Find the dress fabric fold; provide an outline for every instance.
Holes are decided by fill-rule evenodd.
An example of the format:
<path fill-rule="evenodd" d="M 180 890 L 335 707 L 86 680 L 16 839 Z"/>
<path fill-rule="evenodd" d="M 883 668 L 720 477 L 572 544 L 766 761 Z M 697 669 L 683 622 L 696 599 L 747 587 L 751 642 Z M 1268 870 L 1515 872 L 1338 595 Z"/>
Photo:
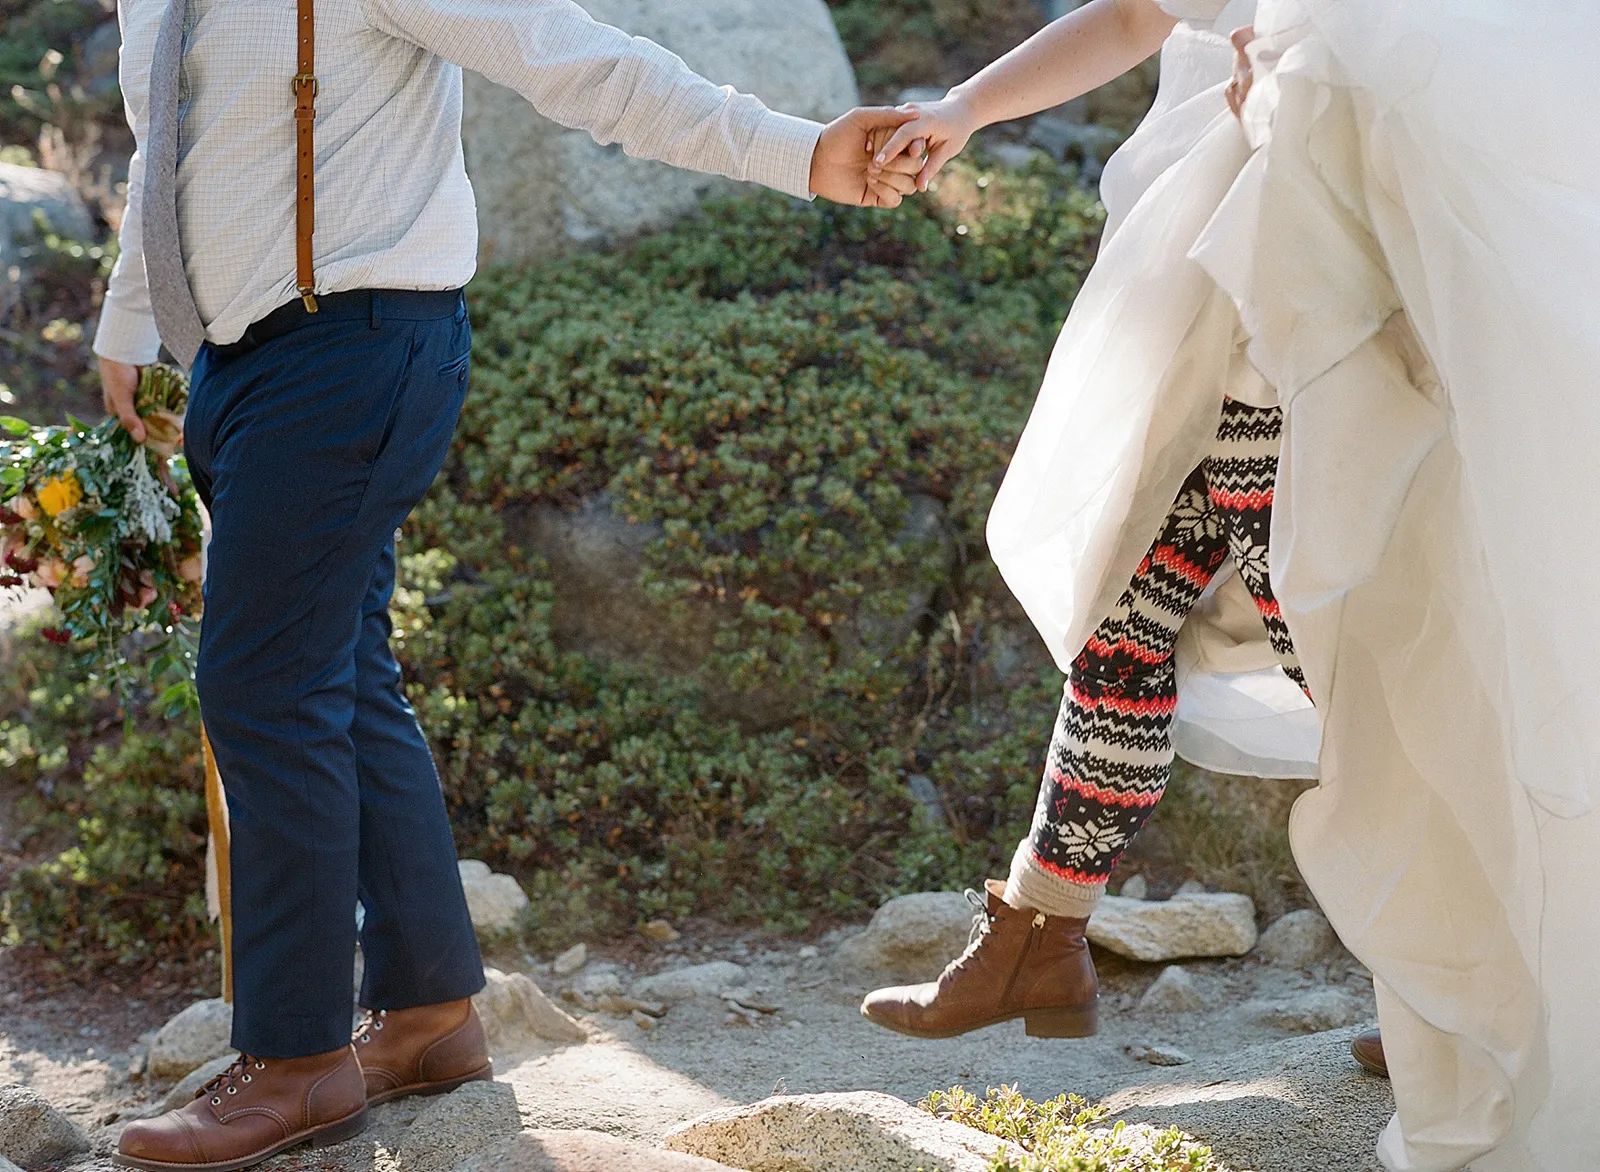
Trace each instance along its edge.
<path fill-rule="evenodd" d="M 1600 918 L 1593 909 L 1600 858 L 1600 614 L 1591 598 L 1600 567 L 1591 517 L 1600 477 L 1600 80 L 1587 48 L 1600 43 L 1600 8 L 1558 0 L 1262 0 L 1254 14 L 1256 79 L 1242 127 L 1221 114 L 1220 90 L 1191 96 L 1193 140 L 1156 167 L 1149 152 L 1108 173 L 1108 207 L 1126 175 L 1154 176 L 1113 212 L 1114 230 L 1068 326 L 990 525 L 996 560 L 1058 658 L 1075 650 L 1169 499 L 1164 487 L 1226 387 L 1239 341 L 1284 408 L 1285 428 L 1271 546 L 1273 582 L 1321 718 L 1320 784 L 1297 804 L 1290 829 L 1300 869 L 1347 946 L 1373 971 L 1398 1109 L 1377 1150 L 1387 1168 L 1415 1172 L 1563 1172 L 1600 1166 Z M 1258 757 L 1290 743 L 1287 712 L 1256 725 Z M 1250 21 L 1231 5 L 1200 38 Z M 1198 631 L 1189 660 L 1203 667 L 1215 632 Z M 1184 264 L 1160 252 L 1181 243 Z"/>

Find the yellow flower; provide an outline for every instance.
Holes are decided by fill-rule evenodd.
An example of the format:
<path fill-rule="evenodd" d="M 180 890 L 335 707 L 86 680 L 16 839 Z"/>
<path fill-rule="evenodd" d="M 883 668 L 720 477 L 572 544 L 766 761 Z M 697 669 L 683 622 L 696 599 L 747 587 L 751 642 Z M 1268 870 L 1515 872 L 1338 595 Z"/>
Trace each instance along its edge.
<path fill-rule="evenodd" d="M 84 495 L 74 472 L 69 471 L 62 476 L 46 482 L 37 492 L 38 505 L 50 516 L 54 517 L 78 504 Z"/>

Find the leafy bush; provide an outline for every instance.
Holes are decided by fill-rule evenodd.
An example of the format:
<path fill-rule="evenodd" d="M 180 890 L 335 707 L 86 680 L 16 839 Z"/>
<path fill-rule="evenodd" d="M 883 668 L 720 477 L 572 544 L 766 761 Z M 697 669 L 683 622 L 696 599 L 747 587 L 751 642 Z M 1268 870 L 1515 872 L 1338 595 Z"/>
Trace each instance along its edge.
<path fill-rule="evenodd" d="M 448 467 L 404 531 L 394 631 L 414 702 L 435 749 L 462 851 L 511 868 L 535 896 L 546 942 L 696 910 L 798 929 L 820 914 L 858 913 L 891 893 L 967 881 L 1004 860 L 1028 818 L 1059 681 L 983 552 L 983 520 L 1060 322 L 1092 255 L 1099 223 L 1096 204 L 1052 171 L 996 179 L 969 167 L 949 177 L 936 199 L 886 215 L 806 205 L 772 196 L 725 203 L 620 255 L 571 257 L 534 271 L 488 271 L 472 289 L 478 368 Z M 118 749 L 103 744 L 116 712 L 33 644 L 10 668 L 0 734 L 29 793 L 22 820 L 42 830 L 5 897 L 12 940 L 131 959 L 148 947 L 205 947 L 199 903 L 204 830 L 194 729 L 145 724 Z M 577 646 L 554 619 L 574 590 L 524 538 L 529 509 L 566 510 L 599 500 L 650 537 L 630 589 L 664 616 L 688 616 L 694 663 L 602 654 Z"/>
<path fill-rule="evenodd" d="M 462 841 L 514 869 L 549 906 L 546 922 L 570 933 L 704 908 L 796 927 L 816 911 L 858 911 L 891 893 L 972 878 L 1006 857 L 1029 813 L 1058 682 L 987 559 L 982 533 L 988 506 L 1097 235 L 1095 205 L 1050 173 L 994 179 L 969 169 L 950 179 L 938 199 L 885 216 L 764 197 L 725 204 L 620 256 L 584 256 L 531 272 L 490 271 L 474 287 L 477 371 L 452 463 L 407 531 L 397 625 L 414 701 L 433 740 Z M 650 536 L 638 576 L 640 601 L 702 633 L 703 659 L 684 668 L 587 653 L 557 635 L 560 577 L 516 535 L 526 511 L 604 501 Z M 941 812 L 931 818 L 907 786 L 915 774 L 931 780 Z M 935 535 L 908 523 L 919 509 L 937 519 Z"/>
<path fill-rule="evenodd" d="M 124 738 L 107 739 L 123 727 L 107 689 L 81 680 L 72 653 L 37 639 L 36 628 L 25 626 L 16 633 L 24 648 L 0 679 L 0 773 L 24 790 L 18 806 L 25 850 L 35 838 L 48 847 L 12 874 L 0 902 L 7 944 L 28 944 L 49 953 L 71 954 L 77 963 L 132 962 L 156 955 L 196 954 L 208 945 L 203 902 L 204 803 L 198 783 L 199 745 L 195 729 L 181 723 L 138 728 Z"/>
<path fill-rule="evenodd" d="M 1121 1121 L 1109 1128 L 1101 1126 L 1108 1113 L 1076 1096 L 1062 1096 L 1040 1104 L 1027 1099 L 1014 1087 L 989 1088 L 982 1101 L 959 1085 L 946 1092 L 931 1092 L 919 1105 L 923 1110 L 1019 1145 L 1027 1154 L 1019 1164 L 998 1153 L 991 1164 L 992 1172 L 1226 1172 L 1207 1149 L 1175 1129 L 1128 1128 Z"/>
<path fill-rule="evenodd" d="M 1044 24 L 1040 5 L 1033 0 L 828 0 L 832 13 L 863 90 L 873 99 L 892 100 L 902 87 L 920 85 L 951 86 L 1020 43 Z"/>

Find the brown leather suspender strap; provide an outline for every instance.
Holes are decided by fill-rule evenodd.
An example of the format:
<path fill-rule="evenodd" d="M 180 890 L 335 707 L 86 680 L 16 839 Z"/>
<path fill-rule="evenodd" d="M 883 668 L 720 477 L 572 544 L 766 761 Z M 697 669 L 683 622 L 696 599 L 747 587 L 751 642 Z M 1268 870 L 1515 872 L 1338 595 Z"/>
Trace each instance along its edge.
<path fill-rule="evenodd" d="M 314 0 L 297 0 L 298 11 L 297 26 L 298 65 L 292 86 L 295 103 L 297 164 L 296 193 L 296 278 L 298 290 L 308 313 L 316 313 L 318 308 L 314 292 L 313 257 L 315 161 L 314 150 L 315 101 L 320 90 L 315 72 L 315 34 Z"/>

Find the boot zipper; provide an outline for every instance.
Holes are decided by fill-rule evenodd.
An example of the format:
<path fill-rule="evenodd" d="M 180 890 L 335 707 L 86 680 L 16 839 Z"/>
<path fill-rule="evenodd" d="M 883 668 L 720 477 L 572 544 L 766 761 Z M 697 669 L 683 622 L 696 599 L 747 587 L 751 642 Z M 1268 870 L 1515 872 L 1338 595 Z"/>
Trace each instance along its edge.
<path fill-rule="evenodd" d="M 1031 923 L 1028 941 L 1009 979 L 1001 1000 L 1002 1007 L 1009 1004 L 1016 983 L 1021 971 L 1031 957 L 1046 921 L 1044 913 L 1036 913 Z"/>

